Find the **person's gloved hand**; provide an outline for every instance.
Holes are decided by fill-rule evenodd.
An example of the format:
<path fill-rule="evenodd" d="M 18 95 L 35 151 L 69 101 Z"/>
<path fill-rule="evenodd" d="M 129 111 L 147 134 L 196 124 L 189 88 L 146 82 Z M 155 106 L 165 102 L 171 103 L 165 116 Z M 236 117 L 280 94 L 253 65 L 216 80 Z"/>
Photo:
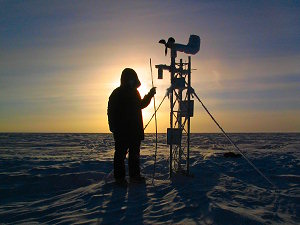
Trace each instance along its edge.
<path fill-rule="evenodd" d="M 150 91 L 149 90 L 149 94 L 153 97 L 156 93 L 156 87 L 152 87 Z"/>

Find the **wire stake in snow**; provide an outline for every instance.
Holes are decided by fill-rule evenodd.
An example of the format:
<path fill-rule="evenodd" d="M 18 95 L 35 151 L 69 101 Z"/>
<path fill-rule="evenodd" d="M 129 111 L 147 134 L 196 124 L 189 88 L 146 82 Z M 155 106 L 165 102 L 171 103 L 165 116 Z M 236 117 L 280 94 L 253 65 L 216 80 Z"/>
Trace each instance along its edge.
<path fill-rule="evenodd" d="M 219 128 L 227 139 L 244 158 L 263 178 L 270 184 L 275 188 L 277 188 L 276 185 L 273 184 L 258 168 L 247 158 L 239 148 L 232 140 L 223 129 L 215 119 L 209 111 L 204 104 L 200 99 L 193 89 L 191 91 L 193 94 L 198 100 L 201 104 L 205 110 L 209 115 L 211 118 Z"/>

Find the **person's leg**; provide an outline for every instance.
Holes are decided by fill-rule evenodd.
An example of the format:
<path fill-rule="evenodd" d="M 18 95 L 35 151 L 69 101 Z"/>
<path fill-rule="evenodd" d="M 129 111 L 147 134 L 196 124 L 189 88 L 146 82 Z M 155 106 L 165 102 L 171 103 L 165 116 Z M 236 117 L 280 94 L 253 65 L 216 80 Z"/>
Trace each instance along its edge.
<path fill-rule="evenodd" d="M 139 140 L 135 140 L 137 141 L 132 141 L 129 146 L 129 159 L 128 163 L 129 169 L 129 175 L 131 178 L 134 177 L 140 177 L 140 147 L 141 141 Z"/>
<path fill-rule="evenodd" d="M 125 141 L 115 139 L 115 144 L 114 163 L 114 177 L 116 180 L 120 180 L 125 179 L 126 172 L 125 171 L 125 163 L 124 161 L 126 157 L 126 153 L 128 148 L 128 146 Z"/>

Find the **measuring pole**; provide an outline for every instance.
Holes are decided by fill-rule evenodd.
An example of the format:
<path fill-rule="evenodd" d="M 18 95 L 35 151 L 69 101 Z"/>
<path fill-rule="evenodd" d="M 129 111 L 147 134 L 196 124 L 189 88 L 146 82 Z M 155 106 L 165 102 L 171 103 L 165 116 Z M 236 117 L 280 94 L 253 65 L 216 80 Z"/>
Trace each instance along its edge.
<path fill-rule="evenodd" d="M 156 109 L 155 96 L 153 96 L 154 108 L 155 123 L 156 137 L 155 150 L 154 163 L 153 174 L 153 178 L 152 183 L 154 180 L 156 168 L 156 165 L 157 151 L 158 138 L 157 123 Z M 151 57 L 150 59 L 150 66 L 151 76 L 152 84 L 152 88 L 154 88 L 154 83 L 153 79 L 152 66 Z"/>

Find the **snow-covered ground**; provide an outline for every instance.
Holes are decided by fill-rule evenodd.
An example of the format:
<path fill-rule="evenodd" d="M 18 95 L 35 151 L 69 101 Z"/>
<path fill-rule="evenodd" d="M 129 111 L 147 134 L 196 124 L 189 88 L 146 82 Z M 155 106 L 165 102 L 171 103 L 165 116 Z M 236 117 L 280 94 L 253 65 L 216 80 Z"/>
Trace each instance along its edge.
<path fill-rule="evenodd" d="M 300 134 L 230 134 L 232 138 L 250 160 L 276 185 L 277 189 L 272 188 L 243 158 L 224 158 L 223 153 L 234 150 L 221 134 L 193 134 L 191 140 L 191 177 L 177 175 L 168 180 L 168 148 L 165 134 L 160 134 L 159 138 L 156 177 L 152 185 L 152 178 L 155 142 L 155 135 L 147 133 L 141 149 L 141 157 L 142 173 L 148 178 L 145 185 L 129 184 L 127 188 L 116 186 L 113 182 L 112 172 L 113 140 L 111 134 L 0 134 L 0 224 L 38 223 L 57 224 L 81 223 L 90 224 L 300 224 Z"/>

